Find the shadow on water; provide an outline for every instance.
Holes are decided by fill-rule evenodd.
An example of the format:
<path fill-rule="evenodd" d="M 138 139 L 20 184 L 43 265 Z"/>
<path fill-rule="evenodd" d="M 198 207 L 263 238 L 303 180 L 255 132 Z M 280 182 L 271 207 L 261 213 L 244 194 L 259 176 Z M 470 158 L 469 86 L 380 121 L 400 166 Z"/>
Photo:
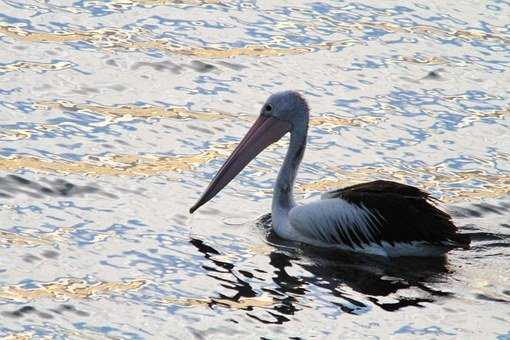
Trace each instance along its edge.
<path fill-rule="evenodd" d="M 269 265 L 273 268 L 269 278 L 262 279 L 257 275 L 262 275 L 237 268 L 233 263 L 225 262 L 219 251 L 197 239 L 191 239 L 190 243 L 216 266 L 203 265 L 209 276 L 219 281 L 221 286 L 236 292 L 231 296 L 221 294 L 210 301 L 209 306 L 220 305 L 241 305 L 243 300 L 269 294 L 274 302 L 267 311 L 272 317 L 272 321 L 251 313 L 256 305 L 245 308 L 248 316 L 264 323 L 281 324 L 290 320 L 290 316 L 294 315 L 305 308 L 309 308 L 307 301 L 316 301 L 326 297 L 331 300 L 324 303 L 336 305 L 342 312 L 357 315 L 363 314 L 377 307 L 389 312 L 396 311 L 408 306 L 423 307 L 422 303 L 434 303 L 437 299 L 452 296 L 453 293 L 430 288 L 428 284 L 443 281 L 445 276 L 451 273 L 445 258 L 413 258 L 389 260 L 378 256 L 359 255 L 345 252 L 334 252 L 308 247 L 290 247 L 287 241 L 280 240 L 269 232 L 267 241 L 275 247 L 269 254 Z M 267 232 L 267 223 L 270 218 L 264 216 L 257 222 L 257 226 Z M 217 276 L 218 272 L 231 274 L 233 279 Z M 255 272 L 267 274 L 265 270 L 255 268 Z M 264 287 L 258 287 L 260 280 L 264 280 Z M 409 289 L 419 293 L 409 295 Z M 303 275 L 290 274 L 304 271 Z M 326 290 L 327 294 L 317 293 Z"/>

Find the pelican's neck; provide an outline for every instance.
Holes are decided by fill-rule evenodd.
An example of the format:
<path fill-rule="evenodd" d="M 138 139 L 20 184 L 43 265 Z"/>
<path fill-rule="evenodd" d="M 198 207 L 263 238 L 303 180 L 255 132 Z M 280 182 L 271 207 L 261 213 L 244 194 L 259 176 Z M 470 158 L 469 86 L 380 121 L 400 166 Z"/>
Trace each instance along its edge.
<path fill-rule="evenodd" d="M 272 220 L 273 228 L 279 236 L 287 239 L 291 239 L 290 235 L 286 235 L 291 231 L 285 230 L 290 227 L 288 223 L 288 213 L 295 205 L 293 194 L 293 188 L 299 166 L 303 157 L 306 146 L 307 135 L 306 130 L 303 132 L 291 132 L 290 143 L 284 160 L 279 172 L 273 192 L 272 209 Z"/>

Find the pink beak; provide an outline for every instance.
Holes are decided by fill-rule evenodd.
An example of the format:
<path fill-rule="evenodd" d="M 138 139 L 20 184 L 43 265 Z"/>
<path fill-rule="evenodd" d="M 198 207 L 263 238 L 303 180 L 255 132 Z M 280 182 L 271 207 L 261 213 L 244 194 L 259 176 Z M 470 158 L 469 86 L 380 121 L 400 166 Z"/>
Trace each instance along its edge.
<path fill-rule="evenodd" d="M 269 145 L 277 141 L 290 131 L 291 125 L 284 121 L 274 118 L 260 115 L 246 135 L 220 169 L 206 190 L 195 205 L 190 208 L 190 213 L 192 213 L 215 196 L 220 191 L 240 172 L 242 171 L 247 164 Z"/>

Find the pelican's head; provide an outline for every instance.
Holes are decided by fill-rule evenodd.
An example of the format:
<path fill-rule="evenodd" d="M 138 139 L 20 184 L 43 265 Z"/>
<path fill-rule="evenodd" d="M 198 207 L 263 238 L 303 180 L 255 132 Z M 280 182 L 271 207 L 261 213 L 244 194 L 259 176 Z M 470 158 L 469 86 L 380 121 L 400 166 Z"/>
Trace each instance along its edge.
<path fill-rule="evenodd" d="M 215 196 L 223 188 L 253 159 L 262 151 L 267 147 L 282 138 L 286 133 L 291 132 L 293 134 L 306 136 L 306 131 L 308 127 L 309 111 L 308 105 L 304 98 L 298 93 L 294 91 L 284 91 L 273 94 L 269 97 L 261 108 L 260 115 L 242 140 L 220 169 L 206 190 L 196 204 L 190 209 L 190 213 L 192 213 Z"/>
<path fill-rule="evenodd" d="M 298 92 L 292 91 L 284 91 L 273 94 L 269 97 L 261 108 L 260 115 L 270 117 L 289 123 L 291 126 L 291 131 L 295 129 L 302 129 L 308 127 L 309 108 L 306 101 Z"/>

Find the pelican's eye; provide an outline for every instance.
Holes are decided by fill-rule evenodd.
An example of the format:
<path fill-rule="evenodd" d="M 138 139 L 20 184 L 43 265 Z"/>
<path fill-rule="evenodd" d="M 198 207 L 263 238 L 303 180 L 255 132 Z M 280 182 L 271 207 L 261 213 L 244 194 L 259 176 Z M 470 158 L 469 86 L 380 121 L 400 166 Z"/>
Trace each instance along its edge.
<path fill-rule="evenodd" d="M 267 104 L 265 107 L 265 111 L 267 112 L 271 112 L 273 108 L 271 104 Z"/>

